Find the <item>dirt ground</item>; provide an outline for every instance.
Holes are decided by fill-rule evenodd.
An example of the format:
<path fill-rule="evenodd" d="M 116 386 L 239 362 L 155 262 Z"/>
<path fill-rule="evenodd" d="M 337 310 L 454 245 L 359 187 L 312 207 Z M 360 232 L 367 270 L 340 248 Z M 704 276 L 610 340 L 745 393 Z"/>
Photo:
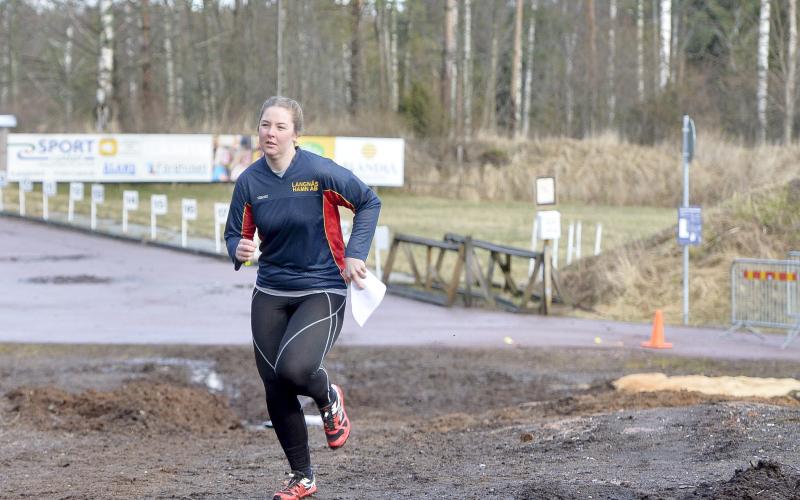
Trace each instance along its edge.
<path fill-rule="evenodd" d="M 683 358 L 623 349 L 594 350 L 509 348 L 492 350 L 457 349 L 336 347 L 327 364 L 331 376 L 344 387 L 354 431 L 346 447 L 334 452 L 326 448 L 321 427 L 309 428 L 320 499 L 473 498 L 565 498 L 664 499 L 800 498 L 800 402 L 794 396 L 764 400 L 704 396 L 696 393 L 615 394 L 608 382 L 624 374 L 657 371 L 669 374 L 743 375 L 798 378 L 799 363 L 729 361 Z M 251 350 L 245 347 L 210 347 L 0 344 L 0 497 L 5 498 L 269 498 L 288 468 L 273 432 L 262 424 L 268 417 Z"/>

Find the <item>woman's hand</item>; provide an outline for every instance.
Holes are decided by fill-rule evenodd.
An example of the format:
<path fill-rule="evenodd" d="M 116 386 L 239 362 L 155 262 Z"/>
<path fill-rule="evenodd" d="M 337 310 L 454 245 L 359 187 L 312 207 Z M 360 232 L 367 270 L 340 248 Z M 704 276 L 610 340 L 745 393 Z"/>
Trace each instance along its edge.
<path fill-rule="evenodd" d="M 238 244 L 236 250 L 235 255 L 237 259 L 241 262 L 246 262 L 250 260 L 254 255 L 257 247 L 253 240 L 245 239 L 241 239 Z"/>
<path fill-rule="evenodd" d="M 350 282 L 352 280 L 360 290 L 364 288 L 362 280 L 367 277 L 367 268 L 365 262 L 362 260 L 354 258 L 345 258 L 345 267 L 344 274 L 346 281 Z"/>

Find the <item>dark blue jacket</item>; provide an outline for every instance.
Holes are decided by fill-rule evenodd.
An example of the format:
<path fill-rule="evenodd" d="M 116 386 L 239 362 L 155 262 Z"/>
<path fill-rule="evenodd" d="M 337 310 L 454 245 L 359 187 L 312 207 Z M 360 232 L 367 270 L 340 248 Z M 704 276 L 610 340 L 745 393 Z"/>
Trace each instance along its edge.
<path fill-rule="evenodd" d="M 350 171 L 325 158 L 296 147 L 294 158 L 282 178 L 272 172 L 263 156 L 247 168 L 237 180 L 233 194 L 225 231 L 227 249 L 237 271 L 241 265 L 234 255 L 241 238 L 252 239 L 257 230 L 261 242 L 257 286 L 281 290 L 345 289 L 346 285 L 342 274 L 345 256 L 366 260 L 379 216 L 381 203 L 376 194 Z M 351 235 L 346 250 L 341 231 L 338 206 L 347 207 L 355 213 Z"/>

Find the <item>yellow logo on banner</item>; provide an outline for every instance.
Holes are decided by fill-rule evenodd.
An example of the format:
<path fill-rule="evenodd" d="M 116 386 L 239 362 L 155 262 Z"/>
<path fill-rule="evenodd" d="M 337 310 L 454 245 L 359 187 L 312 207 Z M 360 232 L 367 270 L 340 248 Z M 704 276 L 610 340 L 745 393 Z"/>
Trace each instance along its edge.
<path fill-rule="evenodd" d="M 301 136 L 298 140 L 298 144 L 302 149 L 327 158 L 332 159 L 334 158 L 335 146 L 335 137 L 321 136 Z"/>
<path fill-rule="evenodd" d="M 100 155 L 105 156 L 113 156 L 117 154 L 118 148 L 118 144 L 116 139 L 112 138 L 100 138 L 98 148 Z"/>
<path fill-rule="evenodd" d="M 377 152 L 377 149 L 375 145 L 370 143 L 367 143 L 362 146 L 361 151 L 362 156 L 367 159 L 371 159 L 374 158 Z"/>

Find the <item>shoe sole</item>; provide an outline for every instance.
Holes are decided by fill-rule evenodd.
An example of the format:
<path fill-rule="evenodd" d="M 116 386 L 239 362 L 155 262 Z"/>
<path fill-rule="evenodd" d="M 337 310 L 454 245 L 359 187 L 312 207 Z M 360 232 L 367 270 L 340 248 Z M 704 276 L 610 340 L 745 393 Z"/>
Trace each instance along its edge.
<path fill-rule="evenodd" d="M 341 399 L 340 403 L 343 409 L 345 416 L 345 421 L 347 422 L 347 426 L 344 429 L 344 434 L 335 441 L 328 441 L 328 447 L 334 450 L 341 448 L 345 444 L 349 437 L 350 431 L 350 427 L 351 429 L 349 418 L 346 413 L 344 392 L 342 388 L 336 385 L 338 395 Z"/>

